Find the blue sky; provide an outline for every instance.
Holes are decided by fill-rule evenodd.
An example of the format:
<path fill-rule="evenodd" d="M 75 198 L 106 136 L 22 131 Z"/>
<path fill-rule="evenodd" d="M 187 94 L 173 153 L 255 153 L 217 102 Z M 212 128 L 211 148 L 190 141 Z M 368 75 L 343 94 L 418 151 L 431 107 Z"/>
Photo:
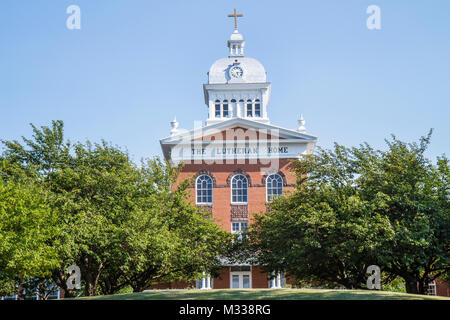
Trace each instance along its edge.
<path fill-rule="evenodd" d="M 335 141 L 350 147 L 365 141 L 377 148 L 384 148 L 384 139 L 392 133 L 402 140 L 415 141 L 431 128 L 435 129 L 428 155 L 433 158 L 450 150 L 450 1 L 370 0 L 242 1 L 54 0 L 31 1 L 19 0 L 2 0 L 0 6 L 0 138 L 13 139 L 31 134 L 30 122 L 39 126 L 50 124 L 51 120 L 62 119 L 65 123 L 66 135 L 71 141 L 104 139 L 127 149 L 137 163 L 141 157 L 161 155 L 159 140 L 169 134 L 169 123 L 175 115 L 183 128 L 192 128 L 195 120 L 205 120 L 208 112 L 203 99 L 202 84 L 207 81 L 206 74 L 214 61 L 228 55 L 226 42 L 233 30 L 233 19 L 226 17 L 235 7 L 245 16 L 239 20 L 239 30 L 246 39 L 246 55 L 258 59 L 266 68 L 272 91 L 268 113 L 272 123 L 287 128 L 296 128 L 300 113 L 304 114 L 308 132 L 319 137 L 318 145 L 327 148 Z M 81 30 L 67 30 L 66 25 L 66 9 L 71 3 L 81 7 Z M 373 3 L 381 8 L 381 30 L 368 30 L 366 26 L 366 8 Z"/>

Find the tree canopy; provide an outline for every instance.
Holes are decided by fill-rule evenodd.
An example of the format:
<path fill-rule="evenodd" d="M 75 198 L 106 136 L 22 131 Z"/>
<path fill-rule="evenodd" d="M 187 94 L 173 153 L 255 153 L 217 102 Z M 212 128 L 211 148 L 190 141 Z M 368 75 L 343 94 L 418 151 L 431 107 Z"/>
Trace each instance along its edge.
<path fill-rule="evenodd" d="M 375 150 L 367 144 L 349 148 L 336 144 L 332 150 L 319 149 L 317 153 L 294 163 L 297 182 L 295 190 L 291 195 L 279 198 L 271 204 L 269 212 L 263 215 L 258 215 L 250 233 L 251 252 L 256 262 L 264 265 L 267 270 L 284 271 L 297 280 L 333 286 L 340 285 L 350 288 L 364 288 L 367 279 L 366 270 L 368 265 L 375 264 L 380 266 L 387 282 L 401 276 L 405 280 L 407 292 L 424 293 L 429 282 L 449 271 L 449 235 L 450 225 L 449 202 L 449 161 L 444 155 L 434 164 L 424 156 L 432 132 L 417 143 L 408 144 L 393 137 L 387 141 L 387 151 Z"/>
<path fill-rule="evenodd" d="M 34 134 L 31 139 L 23 138 L 24 144 L 17 141 L 4 141 L 5 149 L 2 156 L 5 165 L 0 174 L 6 182 L 24 180 L 48 195 L 43 201 L 49 214 L 53 217 L 48 223 L 59 232 L 46 242 L 50 252 L 56 252 L 58 266 L 51 269 L 50 275 L 36 272 L 26 273 L 25 277 L 42 279 L 41 283 L 53 282 L 65 290 L 69 296 L 76 293 L 67 289 L 66 282 L 68 275 L 66 271 L 69 265 L 79 265 L 85 295 L 112 294 L 130 285 L 134 291 L 140 291 L 155 283 L 177 281 L 191 281 L 199 277 L 203 271 L 214 271 L 218 265 L 218 256 L 226 245 L 228 234 L 220 229 L 207 215 L 189 203 L 186 189 L 190 182 L 186 181 L 175 185 L 181 166 L 174 167 L 168 162 L 156 158 L 143 161 L 139 167 L 131 161 L 128 153 L 105 142 L 97 143 L 72 143 L 63 139 L 63 122 L 54 120 L 51 127 L 33 128 Z M 29 227 L 38 229 L 39 225 L 31 223 Z"/>

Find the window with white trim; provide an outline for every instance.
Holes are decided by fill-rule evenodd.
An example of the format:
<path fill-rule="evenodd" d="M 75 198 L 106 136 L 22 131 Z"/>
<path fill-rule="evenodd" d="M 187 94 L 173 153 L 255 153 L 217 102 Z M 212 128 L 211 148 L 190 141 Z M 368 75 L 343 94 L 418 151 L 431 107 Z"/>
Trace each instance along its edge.
<path fill-rule="evenodd" d="M 253 117 L 253 107 L 252 100 L 248 99 L 250 100 L 247 100 L 246 109 L 246 116 L 249 117 Z"/>
<path fill-rule="evenodd" d="M 427 291 L 428 295 L 436 296 L 436 286 L 435 281 L 433 281 L 428 284 L 428 289 Z"/>
<path fill-rule="evenodd" d="M 261 106 L 260 101 L 261 100 L 257 99 L 255 101 L 255 109 L 254 114 L 255 112 L 255 117 L 261 117 Z"/>
<path fill-rule="evenodd" d="M 241 174 L 240 174 L 233 176 L 231 184 L 232 188 L 232 203 L 247 203 L 248 199 L 248 182 L 247 177 Z"/>
<path fill-rule="evenodd" d="M 221 101 L 217 100 L 215 102 L 215 116 L 216 118 L 221 116 L 221 107 L 220 102 Z"/>
<path fill-rule="evenodd" d="M 212 204 L 212 199 L 213 183 L 212 178 L 208 175 L 200 175 L 196 180 L 196 203 L 199 204 Z"/>
<path fill-rule="evenodd" d="M 267 202 L 271 202 L 274 199 L 282 195 L 283 191 L 283 181 L 282 177 L 278 174 L 272 174 L 267 177 L 266 182 L 267 198 Z"/>
<path fill-rule="evenodd" d="M 239 239 L 242 239 L 242 235 L 244 232 L 248 230 L 248 221 L 244 221 L 246 222 L 232 222 L 231 225 L 231 233 L 234 234 L 238 234 Z"/>
<path fill-rule="evenodd" d="M 228 100 L 224 100 L 223 103 L 222 108 L 223 106 L 223 112 L 222 116 L 225 117 L 229 117 L 229 113 Z"/>
<path fill-rule="evenodd" d="M 232 99 L 230 102 L 229 113 L 229 117 L 232 117 L 237 115 L 237 103 L 235 99 Z"/>

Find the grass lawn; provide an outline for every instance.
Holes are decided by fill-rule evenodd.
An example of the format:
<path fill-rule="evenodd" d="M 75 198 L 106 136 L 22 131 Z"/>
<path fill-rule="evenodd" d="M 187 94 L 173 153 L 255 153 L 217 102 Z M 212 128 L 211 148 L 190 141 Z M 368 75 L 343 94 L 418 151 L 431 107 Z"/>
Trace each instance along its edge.
<path fill-rule="evenodd" d="M 279 300 L 450 300 L 450 298 L 408 294 L 382 291 L 354 290 L 338 290 L 316 289 L 244 289 L 240 290 L 236 289 L 216 289 L 212 290 L 152 290 L 140 293 L 121 294 L 113 295 L 90 297 L 84 297 L 78 299 L 101 300 L 260 300 L 264 299 Z"/>

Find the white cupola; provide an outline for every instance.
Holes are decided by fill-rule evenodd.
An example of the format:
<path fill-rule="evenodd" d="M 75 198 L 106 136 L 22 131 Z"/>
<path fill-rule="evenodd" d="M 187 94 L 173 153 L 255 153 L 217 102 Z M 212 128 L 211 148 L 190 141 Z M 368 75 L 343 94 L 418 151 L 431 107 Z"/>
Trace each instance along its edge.
<path fill-rule="evenodd" d="M 205 103 L 209 109 L 208 116 L 206 123 L 208 125 L 228 120 L 231 118 L 243 118 L 249 120 L 265 123 L 270 123 L 267 113 L 267 107 L 269 103 L 271 85 L 266 79 L 266 72 L 264 67 L 258 60 L 244 56 L 244 48 L 245 44 L 244 37 L 238 32 L 236 18 L 242 16 L 237 14 L 235 9 L 234 15 L 228 15 L 235 18 L 235 29 L 227 43 L 229 51 L 229 56 L 225 58 L 220 59 L 213 63 L 208 73 L 208 83 L 203 85 L 205 99 Z"/>
<path fill-rule="evenodd" d="M 229 55 L 231 57 L 243 57 L 244 55 L 244 50 L 245 42 L 242 35 L 239 33 L 237 29 L 236 28 L 228 41 Z"/>

